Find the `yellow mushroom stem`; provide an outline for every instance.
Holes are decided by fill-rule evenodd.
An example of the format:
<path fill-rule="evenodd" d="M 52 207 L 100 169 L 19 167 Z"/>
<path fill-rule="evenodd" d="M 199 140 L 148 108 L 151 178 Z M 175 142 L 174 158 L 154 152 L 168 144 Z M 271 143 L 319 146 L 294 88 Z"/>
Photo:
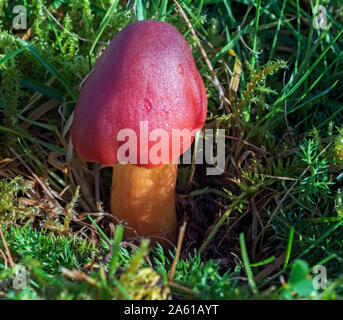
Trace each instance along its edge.
<path fill-rule="evenodd" d="M 155 168 L 149 169 L 129 164 L 118 164 L 113 166 L 113 173 L 111 193 L 111 211 L 117 218 L 127 221 L 127 236 L 136 236 L 136 235 L 149 237 L 165 235 L 171 240 L 174 240 L 176 235 L 177 221 L 175 206 L 175 190 L 177 174 L 178 169 L 177 164 L 166 164 Z"/>

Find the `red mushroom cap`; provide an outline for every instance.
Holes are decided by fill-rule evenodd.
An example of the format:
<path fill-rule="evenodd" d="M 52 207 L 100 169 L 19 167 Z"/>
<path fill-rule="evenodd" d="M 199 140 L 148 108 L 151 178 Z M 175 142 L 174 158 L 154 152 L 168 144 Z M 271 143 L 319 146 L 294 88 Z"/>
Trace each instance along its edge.
<path fill-rule="evenodd" d="M 123 29 L 111 42 L 105 51 L 95 64 L 93 71 L 85 83 L 80 94 L 75 111 L 72 129 L 72 141 L 76 150 L 85 161 L 98 162 L 104 165 L 113 165 L 121 160 L 117 158 L 118 149 L 125 141 L 117 141 L 119 131 L 123 129 L 132 129 L 137 135 L 137 165 L 151 168 L 172 161 L 189 148 L 194 138 L 189 141 L 183 141 L 179 144 L 171 138 L 173 129 L 200 130 L 206 120 L 207 108 L 207 102 L 204 84 L 197 69 L 190 49 L 184 37 L 172 25 L 158 21 L 147 20 L 134 23 Z M 149 141 L 144 149 L 143 142 L 140 138 L 140 130 L 142 122 L 148 126 L 148 133 L 155 129 L 162 129 L 168 133 L 169 143 L 169 154 L 162 157 L 161 163 L 152 163 L 148 152 L 157 141 Z M 173 145 L 180 151 L 176 154 L 172 152 Z"/>

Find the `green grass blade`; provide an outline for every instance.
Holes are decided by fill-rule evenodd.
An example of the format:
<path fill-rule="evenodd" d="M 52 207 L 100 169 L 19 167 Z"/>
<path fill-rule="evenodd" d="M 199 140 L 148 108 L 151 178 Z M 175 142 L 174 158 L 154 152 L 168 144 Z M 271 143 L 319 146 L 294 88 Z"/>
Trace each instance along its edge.
<path fill-rule="evenodd" d="M 111 16 L 116 8 L 118 4 L 119 0 L 113 0 L 102 21 L 97 31 L 96 36 L 92 44 L 90 49 L 89 54 L 91 56 L 94 50 L 96 45 L 104 31 L 109 22 Z"/>
<path fill-rule="evenodd" d="M 58 79 L 68 92 L 71 97 L 76 101 L 78 97 L 78 96 L 77 92 L 73 89 L 69 82 L 52 66 L 50 62 L 49 62 L 41 56 L 41 54 L 26 42 L 18 37 L 17 41 L 27 50 L 30 51 L 32 55 L 34 55 L 45 68 L 49 71 Z"/>
<path fill-rule="evenodd" d="M 292 226 L 289 233 L 288 242 L 287 246 L 285 259 L 283 269 L 286 270 L 289 262 L 291 252 L 293 241 L 294 231 L 294 227 Z"/>
<path fill-rule="evenodd" d="M 342 219 L 331 227 L 315 241 L 296 258 L 300 258 L 307 254 L 307 253 L 321 242 L 330 235 L 330 234 L 343 225 L 343 219 Z"/>
<path fill-rule="evenodd" d="M 32 45 L 30 44 L 26 44 L 26 45 L 10 53 L 4 57 L 0 59 L 0 65 L 4 64 L 5 62 L 14 57 L 18 54 L 22 52 L 28 48 L 28 47 Z"/>
<path fill-rule="evenodd" d="M 255 283 L 253 274 L 249 261 L 249 259 L 246 248 L 244 236 L 244 233 L 241 233 L 240 236 L 240 244 L 242 257 L 243 263 L 249 282 L 249 283 L 254 294 L 258 293 L 258 290 Z"/>
<path fill-rule="evenodd" d="M 166 16 L 167 10 L 168 0 L 162 0 L 162 1 L 159 12 L 159 19 L 160 21 L 164 21 Z"/>
<path fill-rule="evenodd" d="M 257 0 L 256 11 L 254 26 L 255 28 L 254 27 L 253 45 L 252 49 L 253 51 L 251 61 L 251 66 L 253 70 L 255 66 L 256 57 L 256 55 L 257 37 L 258 29 L 260 16 L 261 0 Z"/>
<path fill-rule="evenodd" d="M 275 107 L 283 102 L 293 94 L 309 76 L 323 58 L 327 53 L 333 45 L 339 38 L 343 33 L 343 30 L 341 30 L 330 44 L 326 48 L 320 55 L 316 60 L 301 78 L 293 87 L 293 88 L 286 93 L 286 94 L 281 97 L 274 103 L 274 107 Z"/>
<path fill-rule="evenodd" d="M 275 256 L 271 256 L 271 257 L 259 262 L 255 263 L 250 263 L 250 267 L 257 267 L 265 265 L 270 263 L 274 261 L 275 261 L 276 257 Z"/>
<path fill-rule="evenodd" d="M 115 230 L 115 234 L 112 247 L 112 257 L 111 261 L 110 272 L 109 274 L 110 278 L 114 278 L 115 274 L 117 270 L 117 265 L 119 258 L 120 244 L 123 238 L 124 232 L 124 227 L 122 224 L 118 224 L 120 225 L 117 225 Z"/>
<path fill-rule="evenodd" d="M 50 98 L 61 102 L 65 102 L 66 98 L 64 93 L 58 90 L 48 86 L 35 80 L 21 74 L 20 79 L 20 84 L 27 88 L 44 95 L 45 96 Z"/>
<path fill-rule="evenodd" d="M 268 61 L 271 61 L 273 58 L 275 50 L 278 37 L 281 26 L 282 19 L 284 15 L 285 5 L 286 7 L 287 0 L 283 0 L 283 3 L 280 16 L 278 22 L 276 31 L 274 37 L 272 45 L 270 52 Z"/>
<path fill-rule="evenodd" d="M 140 21 L 141 21 L 146 19 L 146 15 L 145 2 L 144 0 L 136 0 L 136 4 L 137 20 Z"/>
<path fill-rule="evenodd" d="M 35 138 L 26 134 L 27 133 L 20 132 L 16 130 L 7 127 L 1 126 L 0 125 L 0 130 L 11 133 L 19 137 L 27 139 L 32 141 L 33 142 L 40 144 L 43 146 L 44 146 L 52 151 L 62 155 L 65 155 L 66 153 L 65 149 L 49 143 L 40 139 Z"/>
<path fill-rule="evenodd" d="M 87 216 L 92 223 L 96 228 L 101 235 L 106 241 L 106 242 L 107 247 L 110 242 L 111 244 L 111 242 L 107 236 L 94 220 L 89 214 L 88 216 Z"/>
<path fill-rule="evenodd" d="M 20 114 L 17 114 L 18 118 L 26 122 L 37 126 L 50 131 L 55 132 L 57 131 L 57 127 L 53 125 L 49 125 L 47 124 L 35 121 L 33 121 L 25 117 Z"/>

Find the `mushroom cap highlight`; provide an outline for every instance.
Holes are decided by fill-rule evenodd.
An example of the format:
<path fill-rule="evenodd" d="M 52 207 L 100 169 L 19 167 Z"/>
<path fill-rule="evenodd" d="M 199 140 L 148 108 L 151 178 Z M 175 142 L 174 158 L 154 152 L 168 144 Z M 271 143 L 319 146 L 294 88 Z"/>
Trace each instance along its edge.
<path fill-rule="evenodd" d="M 91 162 L 98 162 L 104 165 L 113 165 L 120 161 L 117 157 L 118 149 L 129 140 L 118 141 L 118 134 L 124 129 L 137 134 L 137 141 L 135 150 L 137 161 L 136 165 L 151 168 L 173 161 L 188 149 L 193 141 L 194 135 L 189 139 L 183 139 L 179 142 L 173 136 L 173 130 L 185 130 L 192 131 L 201 129 L 206 119 L 207 109 L 207 101 L 205 87 L 194 61 L 193 55 L 187 42 L 180 32 L 168 23 L 150 20 L 146 20 L 133 23 L 118 33 L 95 64 L 91 74 L 85 82 L 80 94 L 75 110 L 72 128 L 72 141 L 75 149 L 84 160 Z M 168 153 L 159 154 L 160 163 L 153 162 L 149 156 L 149 151 L 159 141 L 167 145 Z M 145 142 L 141 130 L 144 126 L 149 134 L 156 129 L 162 130 L 168 135 L 163 139 Z"/>

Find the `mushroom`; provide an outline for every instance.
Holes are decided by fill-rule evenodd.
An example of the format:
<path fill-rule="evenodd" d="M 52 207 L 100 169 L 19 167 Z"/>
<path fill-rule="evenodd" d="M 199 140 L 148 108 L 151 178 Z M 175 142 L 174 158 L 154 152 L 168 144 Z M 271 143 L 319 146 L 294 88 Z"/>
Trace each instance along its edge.
<path fill-rule="evenodd" d="M 152 237 L 158 234 L 165 234 L 170 239 L 174 238 L 177 226 L 177 219 L 175 207 L 175 190 L 177 175 L 177 160 L 191 145 L 194 139 L 194 132 L 201 129 L 206 119 L 207 109 L 207 100 L 204 84 L 197 69 L 189 46 L 184 37 L 172 26 L 165 22 L 146 20 L 133 23 L 118 33 L 95 64 L 92 72 L 83 85 L 76 107 L 72 127 L 72 140 L 74 148 L 83 159 L 90 162 L 98 162 L 106 166 L 113 166 L 113 175 L 111 193 L 111 213 L 127 222 L 129 235 L 133 235 L 135 230 L 138 235 Z M 191 138 L 183 137 L 182 132 L 192 132 Z M 183 138 L 175 139 L 179 131 Z"/>

